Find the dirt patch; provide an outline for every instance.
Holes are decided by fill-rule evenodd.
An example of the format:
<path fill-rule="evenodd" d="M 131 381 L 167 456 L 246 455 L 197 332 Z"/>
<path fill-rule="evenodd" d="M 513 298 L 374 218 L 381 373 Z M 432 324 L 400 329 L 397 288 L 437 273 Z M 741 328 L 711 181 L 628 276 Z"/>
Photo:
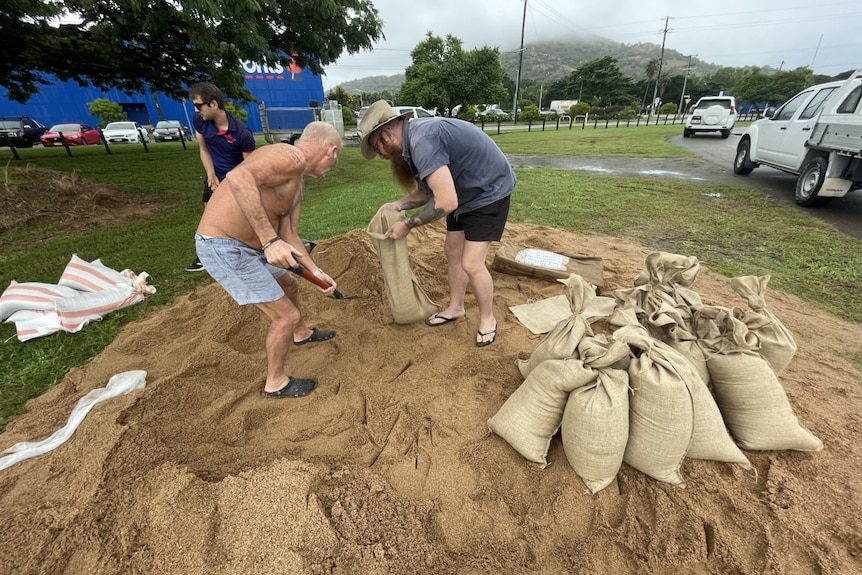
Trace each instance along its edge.
<path fill-rule="evenodd" d="M 25 167 L 21 168 L 7 168 L 4 172 L 4 181 L 0 195 L 0 253 L 8 253 L 48 239 L 96 227 L 148 217 L 167 207 L 180 202 L 178 198 L 165 194 L 132 195 L 120 192 L 115 186 L 80 177 L 77 173 L 61 172 L 43 168 Z"/>
<path fill-rule="evenodd" d="M 814 309 L 791 295 L 769 289 L 767 303 L 796 336 L 800 349 L 781 379 L 796 415 L 826 446 L 820 453 L 746 451 L 757 473 L 722 462 L 684 460 L 685 489 L 658 482 L 625 465 L 610 486 L 592 497 L 568 464 L 558 435 L 552 442 L 546 469 L 526 461 L 498 436 L 489 435 L 486 422 L 523 381 L 513 360 L 528 357 L 540 341 L 516 320 L 507 308 L 561 293 L 560 283 L 495 272 L 498 339 L 483 350 L 473 345 L 477 322 L 476 304 L 468 295 L 467 318 L 439 328 L 391 323 L 380 269 L 365 233 L 355 231 L 319 242 L 315 260 L 338 280 L 340 290 L 363 296 L 350 302 L 324 298 L 307 282 L 301 286 L 308 323 L 338 330 L 336 339 L 290 350 L 288 374 L 318 377 L 320 387 L 306 399 L 263 399 L 265 318 L 254 308 L 240 308 L 215 284 L 197 290 L 168 308 L 127 326 L 98 357 L 28 404 L 31 413 L 14 420 L 0 437 L 0 450 L 20 441 L 42 439 L 63 425 L 77 400 L 121 371 L 147 370 L 146 389 L 97 405 L 66 445 L 0 472 L 0 569 L 1 573 L 200 575 L 244 573 L 453 575 L 566 573 L 837 574 L 862 573 L 862 505 L 862 398 L 860 372 L 844 358 L 860 352 L 862 325 L 844 322 Z M 503 239 L 554 251 L 586 253 L 604 258 L 606 294 L 628 286 L 642 269 L 648 249 L 611 237 L 586 237 L 547 227 L 511 224 Z M 416 277 L 435 302 L 447 299 L 442 226 L 434 225 L 411 232 L 409 245 Z M 703 268 L 694 286 L 706 303 L 745 306 L 723 277 Z"/>

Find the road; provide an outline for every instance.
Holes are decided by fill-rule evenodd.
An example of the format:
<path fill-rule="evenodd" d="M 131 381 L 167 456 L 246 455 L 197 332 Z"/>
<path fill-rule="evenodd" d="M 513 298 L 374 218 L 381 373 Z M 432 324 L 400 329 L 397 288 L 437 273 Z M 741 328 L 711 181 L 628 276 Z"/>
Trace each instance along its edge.
<path fill-rule="evenodd" d="M 539 156 L 506 154 L 513 166 L 536 167 L 602 173 L 609 175 L 622 175 L 692 180 L 714 183 L 719 182 L 754 187 L 781 203 L 831 224 L 838 230 L 862 241 L 862 191 L 855 191 L 842 198 L 835 198 L 825 207 L 812 209 L 798 206 L 794 201 L 796 177 L 768 167 L 759 167 L 746 177 L 733 174 L 732 166 L 739 138 L 743 130 L 738 128 L 727 140 L 717 135 L 706 134 L 683 139 L 681 128 L 680 135 L 670 137 L 670 142 L 697 154 L 697 159 L 650 159 L 632 158 Z"/>

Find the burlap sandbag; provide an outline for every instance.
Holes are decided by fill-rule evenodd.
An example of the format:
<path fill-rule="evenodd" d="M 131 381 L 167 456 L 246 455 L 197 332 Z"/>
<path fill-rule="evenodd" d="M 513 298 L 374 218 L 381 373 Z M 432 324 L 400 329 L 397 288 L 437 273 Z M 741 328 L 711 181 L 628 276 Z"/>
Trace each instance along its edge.
<path fill-rule="evenodd" d="M 385 236 L 385 232 L 395 223 L 401 220 L 400 212 L 392 210 L 381 210 L 371 221 L 366 230 L 381 262 L 385 290 L 394 322 L 398 324 L 408 324 L 423 320 L 437 311 L 438 307 L 428 296 L 419 284 L 411 269 L 406 239 L 394 240 Z"/>
<path fill-rule="evenodd" d="M 561 282 L 565 285 L 564 294 L 569 302 L 570 316 L 557 324 L 546 336 L 533 352 L 527 360 L 515 360 L 517 365 L 523 377 L 528 377 L 533 369 L 546 360 L 569 358 L 573 356 L 577 347 L 584 335 L 593 335 L 591 328 L 581 314 L 596 295 L 594 288 L 579 276 L 573 275 Z"/>
<path fill-rule="evenodd" d="M 679 469 L 691 442 L 693 430 L 693 405 L 687 386 L 668 357 L 668 348 L 649 336 L 643 327 L 631 325 L 619 329 L 613 334 L 614 338 L 629 345 L 635 353 L 628 370 L 632 395 L 630 401 L 629 437 L 624 456 L 625 463 L 657 480 L 678 485 L 685 485 Z"/>
<path fill-rule="evenodd" d="M 593 494 L 607 487 L 613 480 L 621 467 L 629 434 L 629 391 L 627 367 L 630 354 L 628 347 L 621 342 L 610 342 L 597 336 L 584 338 L 578 348 L 578 353 L 585 365 L 595 370 L 597 375 L 593 382 L 575 389 L 569 395 L 563 415 L 561 426 L 561 437 L 568 462 Z"/>
<path fill-rule="evenodd" d="M 547 466 L 546 457 L 552 437 L 559 428 L 568 397 L 572 390 L 589 383 L 596 378 L 596 373 L 592 368 L 586 367 L 580 359 L 546 360 L 536 367 L 487 423 L 490 430 L 501 437 L 526 459 Z"/>
<path fill-rule="evenodd" d="M 709 341 L 709 347 L 704 347 L 713 390 L 718 405 L 731 434 L 743 449 L 760 450 L 778 450 L 787 449 L 805 451 L 817 451 L 823 448 L 822 442 L 807 429 L 800 424 L 794 413 L 784 390 L 777 376 L 766 360 L 754 350 L 738 346 L 734 342 L 748 342 L 751 338 L 741 337 L 742 322 L 734 318 L 729 310 L 722 314 L 713 309 L 695 314 L 695 324 L 698 332 L 711 335 L 700 342 Z"/>
<path fill-rule="evenodd" d="M 797 345 L 792 334 L 774 314 L 766 308 L 765 297 L 767 285 L 771 278 L 767 276 L 745 276 L 732 279 L 730 285 L 735 292 L 746 299 L 751 310 L 750 312 L 738 312 L 737 317 L 747 324 L 751 330 L 756 333 L 760 341 L 760 348 L 757 352 L 765 358 L 777 375 L 781 374 L 793 358 L 797 350 Z M 765 323 L 761 321 L 761 316 L 765 316 L 769 321 Z"/>

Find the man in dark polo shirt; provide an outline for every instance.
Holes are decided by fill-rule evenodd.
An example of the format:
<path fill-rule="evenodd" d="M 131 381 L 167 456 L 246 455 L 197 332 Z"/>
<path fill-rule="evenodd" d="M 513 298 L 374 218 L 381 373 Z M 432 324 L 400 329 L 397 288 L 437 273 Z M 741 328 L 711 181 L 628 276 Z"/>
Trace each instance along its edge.
<path fill-rule="evenodd" d="M 369 107 L 360 123 L 362 155 L 369 160 L 377 156 L 389 161 L 396 181 L 409 195 L 380 207 L 401 211 L 421 209 L 391 226 L 386 235 L 393 239 L 402 239 L 414 228 L 442 218 L 446 219 L 445 253 L 447 258 L 450 299 L 446 309 L 426 319 L 425 324 L 433 327 L 443 325 L 465 316 L 465 297 L 467 286 L 471 287 L 478 306 L 479 316 L 475 345 L 483 348 L 494 342 L 497 334 L 497 324 L 493 311 L 493 280 L 484 262 L 491 243 L 501 239 L 509 211 L 510 197 L 516 184 L 516 177 L 508 161 L 492 139 L 471 123 L 451 118 L 418 118 L 408 121 L 407 114 L 397 114 L 386 101 L 380 100 Z"/>
<path fill-rule="evenodd" d="M 202 201 L 206 204 L 228 172 L 242 162 L 255 148 L 254 136 L 248 127 L 241 121 L 226 111 L 224 95 L 218 87 L 209 82 L 201 82 L 190 87 L 189 96 L 196 110 L 193 120 L 193 126 L 199 146 L 200 158 L 206 173 L 204 183 Z M 190 272 L 203 271 L 204 268 L 199 259 L 195 259 L 185 270 Z"/>

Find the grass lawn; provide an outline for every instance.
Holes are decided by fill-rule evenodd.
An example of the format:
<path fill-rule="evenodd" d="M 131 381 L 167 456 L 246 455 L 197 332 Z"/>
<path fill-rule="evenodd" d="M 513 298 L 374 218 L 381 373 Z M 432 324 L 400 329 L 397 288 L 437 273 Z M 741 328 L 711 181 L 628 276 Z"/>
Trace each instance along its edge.
<path fill-rule="evenodd" d="M 613 235 L 660 250 L 695 256 L 715 271 L 728 275 L 771 275 L 770 287 L 799 295 L 813 306 L 852 321 L 862 321 L 862 244 L 807 214 L 779 204 L 752 188 L 671 180 L 625 178 L 543 169 L 516 169 L 519 180 L 509 220 L 552 226 L 583 234 Z M 0 149 L 4 170 L 3 202 L 15 202 L 16 171 L 31 166 L 73 172 L 81 177 L 115 185 L 119 193 L 142 199 L 172 196 L 180 200 L 148 218 L 121 223 L 108 223 L 47 239 L 39 226 L 16 231 L 14 241 L 0 226 L 0 291 L 12 280 L 55 283 L 73 253 L 87 260 L 99 258 L 110 267 L 149 273 L 159 292 L 140 304 L 113 313 L 76 334 L 60 333 L 21 344 L 14 338 L 14 324 L 0 324 L 0 365 L 0 430 L 10 417 L 24 411 L 24 403 L 61 379 L 72 368 L 86 363 L 108 345 L 120 327 L 213 280 L 206 274 L 189 274 L 182 269 L 195 256 L 192 236 L 201 212 L 202 173 L 196 144 L 153 143 L 147 153 L 138 145 L 113 146 L 110 156 L 99 145 L 74 150 L 70 159 L 62 148 L 20 150 L 21 160 L 13 160 L 9 149 Z M 383 160 L 365 161 L 356 146 L 345 147 L 339 163 L 324 179 L 308 181 L 300 230 L 304 238 L 321 239 L 365 227 L 379 205 L 399 196 Z M 692 154 L 668 143 L 665 137 L 680 133 L 680 125 L 631 128 L 507 132 L 492 136 L 506 153 L 657 158 L 688 157 Z M 61 217 L 45 223 L 61 230 L 68 222 Z"/>

